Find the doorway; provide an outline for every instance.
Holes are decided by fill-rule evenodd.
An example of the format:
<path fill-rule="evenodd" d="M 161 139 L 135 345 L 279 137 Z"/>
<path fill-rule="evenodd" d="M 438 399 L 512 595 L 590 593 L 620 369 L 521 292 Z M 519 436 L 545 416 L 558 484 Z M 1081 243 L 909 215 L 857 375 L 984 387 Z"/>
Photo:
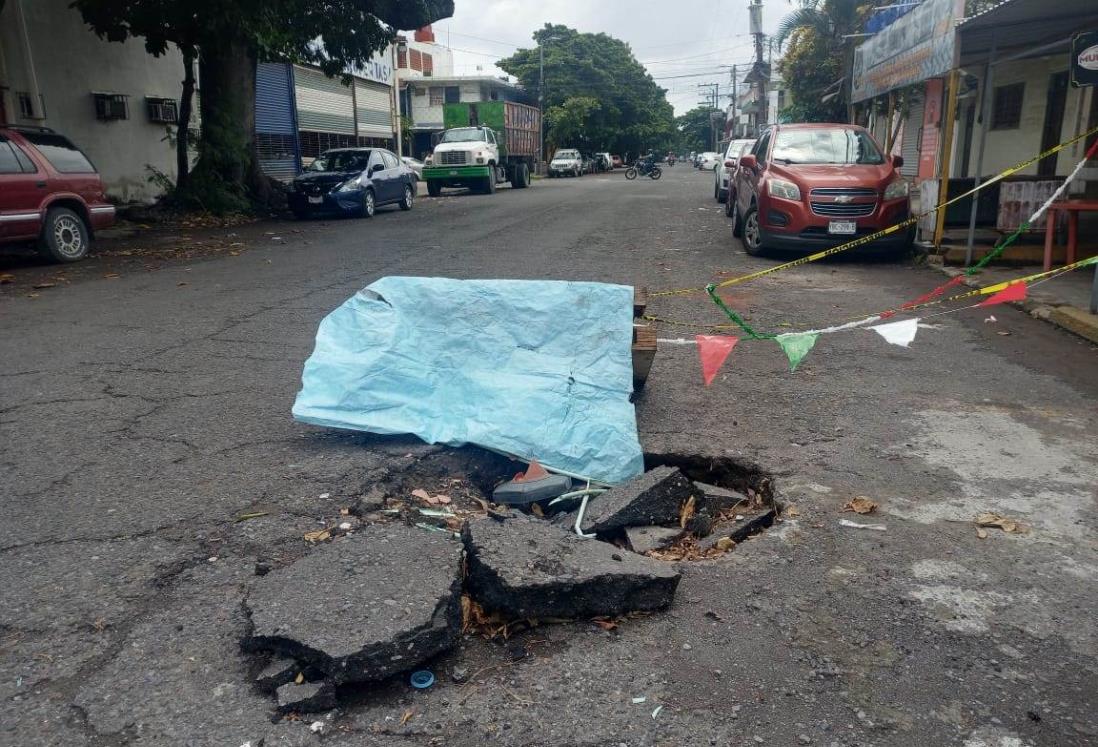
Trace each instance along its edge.
<path fill-rule="evenodd" d="M 1063 125 L 1069 81 L 1068 72 L 1064 71 L 1050 75 L 1041 145 L 1041 152 L 1045 151 L 1059 144 Z M 1057 153 L 1040 160 L 1038 164 L 1038 176 L 1045 177 L 1056 176 Z"/>

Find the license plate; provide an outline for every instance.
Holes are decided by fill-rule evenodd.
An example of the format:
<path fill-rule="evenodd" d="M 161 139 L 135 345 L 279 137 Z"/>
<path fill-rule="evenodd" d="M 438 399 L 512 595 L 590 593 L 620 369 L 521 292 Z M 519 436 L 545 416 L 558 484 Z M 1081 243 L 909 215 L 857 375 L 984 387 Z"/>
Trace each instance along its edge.
<path fill-rule="evenodd" d="M 309 196 L 307 201 L 311 204 L 320 204 L 324 201 L 322 196 Z"/>
<path fill-rule="evenodd" d="M 449 173 L 449 175 L 453 176 L 457 176 L 459 172 L 456 170 L 451 170 Z"/>
<path fill-rule="evenodd" d="M 828 230 L 829 234 L 844 234 L 848 235 L 856 233 L 857 227 L 855 221 L 830 221 Z"/>

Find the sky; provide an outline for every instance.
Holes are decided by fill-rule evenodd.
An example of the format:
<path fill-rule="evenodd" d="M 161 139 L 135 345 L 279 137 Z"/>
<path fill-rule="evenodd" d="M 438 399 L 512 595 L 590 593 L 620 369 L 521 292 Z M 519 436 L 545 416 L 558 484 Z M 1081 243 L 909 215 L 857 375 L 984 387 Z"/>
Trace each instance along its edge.
<path fill-rule="evenodd" d="M 563 24 L 583 32 L 603 32 L 629 43 L 637 57 L 664 89 L 677 114 L 682 114 L 703 100 L 697 84 L 720 83 L 721 107 L 729 103 L 725 95 L 731 93 L 731 70 L 719 67 L 750 63 L 755 54 L 748 26 L 747 0 L 538 0 L 456 0 L 454 17 L 434 23 L 436 41 L 453 49 L 456 75 L 504 75 L 493 63 L 521 46 L 533 47 L 532 32 L 547 23 Z M 772 0 L 764 3 L 763 17 L 764 31 L 772 34 L 783 16 L 794 8 L 790 0 Z"/>

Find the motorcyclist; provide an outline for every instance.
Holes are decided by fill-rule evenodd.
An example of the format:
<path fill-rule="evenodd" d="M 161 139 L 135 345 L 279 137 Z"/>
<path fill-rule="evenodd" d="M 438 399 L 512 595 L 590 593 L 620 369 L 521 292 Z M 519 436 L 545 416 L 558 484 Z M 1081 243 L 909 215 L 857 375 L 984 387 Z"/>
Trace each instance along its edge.
<path fill-rule="evenodd" d="M 648 172 L 655 166 L 657 158 L 653 150 L 651 148 L 642 159 L 643 172 Z"/>

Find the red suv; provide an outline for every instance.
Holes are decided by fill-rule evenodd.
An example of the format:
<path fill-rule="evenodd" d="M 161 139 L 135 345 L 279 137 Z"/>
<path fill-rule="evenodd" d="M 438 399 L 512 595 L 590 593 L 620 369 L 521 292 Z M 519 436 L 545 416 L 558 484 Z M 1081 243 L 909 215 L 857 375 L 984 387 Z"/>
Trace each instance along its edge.
<path fill-rule="evenodd" d="M 87 157 L 67 139 L 47 128 L 0 126 L 0 244 L 36 241 L 43 257 L 58 262 L 73 262 L 86 257 L 94 231 L 115 224 L 115 208 L 106 201 L 101 178 Z"/>
<path fill-rule="evenodd" d="M 741 157 L 734 188 L 733 234 L 742 238 L 746 252 L 754 256 L 769 248 L 817 251 L 872 233 L 908 218 L 910 210 L 909 185 L 896 169 L 904 163 L 900 157 L 887 158 L 866 130 L 851 124 L 778 124 L 767 129 L 749 152 Z M 914 227 L 870 243 L 867 248 L 899 253 L 909 249 L 914 238 Z"/>

